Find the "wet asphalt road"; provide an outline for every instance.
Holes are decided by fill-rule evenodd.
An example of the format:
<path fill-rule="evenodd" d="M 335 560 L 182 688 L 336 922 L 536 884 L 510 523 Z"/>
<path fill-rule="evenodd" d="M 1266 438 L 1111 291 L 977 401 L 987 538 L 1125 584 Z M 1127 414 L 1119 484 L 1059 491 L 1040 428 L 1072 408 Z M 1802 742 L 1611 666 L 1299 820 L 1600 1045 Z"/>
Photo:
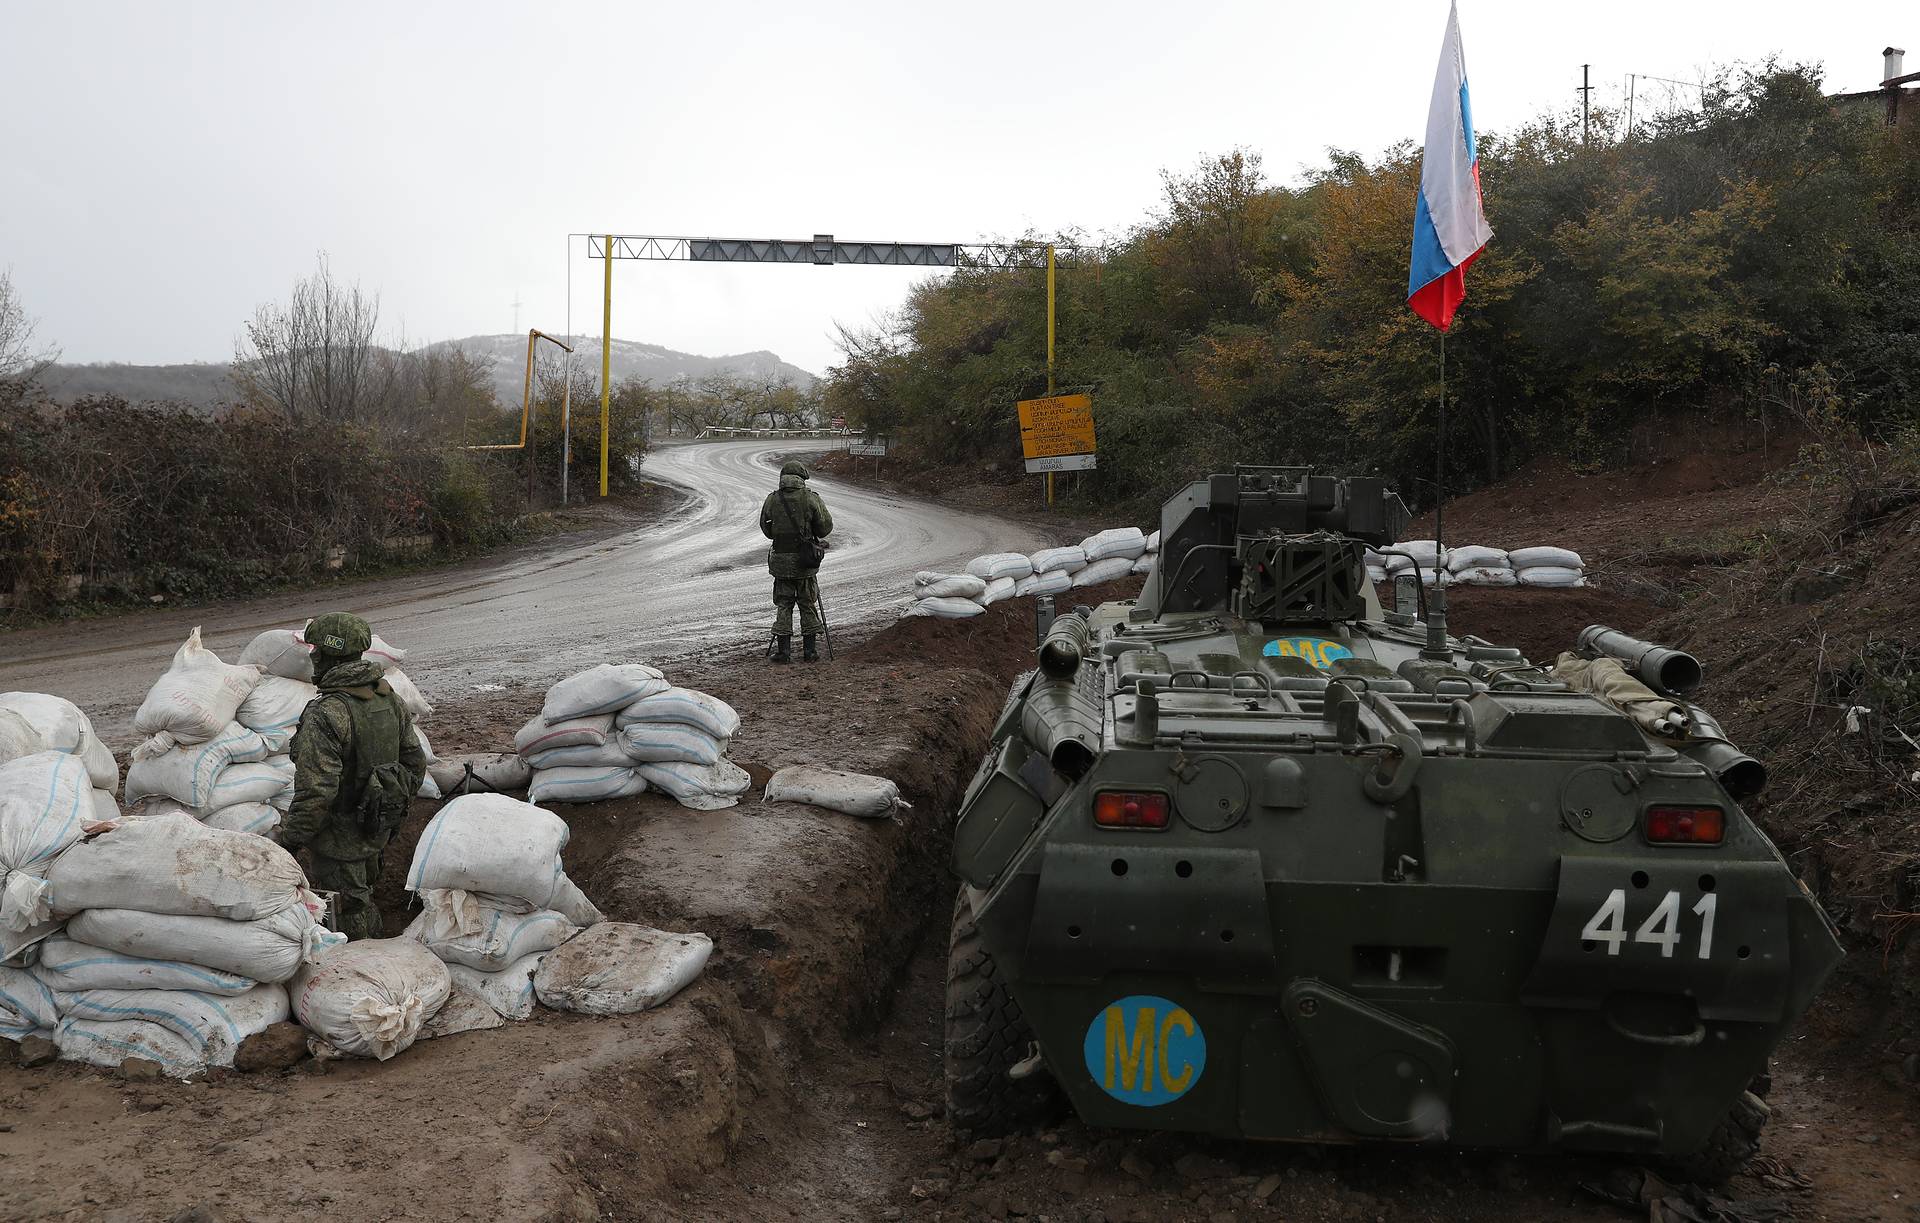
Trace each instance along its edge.
<path fill-rule="evenodd" d="M 65 696 L 89 713 L 103 739 L 118 750 L 132 745 L 131 714 L 193 625 L 202 625 L 204 642 L 231 662 L 254 635 L 267 628 L 297 626 L 320 610 L 349 609 L 365 615 L 384 638 L 410 652 L 404 668 L 432 701 L 461 701 L 484 692 L 482 685 L 518 681 L 546 683 L 602 661 L 659 661 L 764 645 L 771 615 L 770 586 L 758 524 L 759 503 L 778 481 L 774 456 L 838 445 L 797 439 L 662 446 L 645 460 L 649 477 L 688 489 L 690 501 L 660 519 L 628 532 L 583 543 L 562 540 L 431 572 L 180 610 L 158 610 L 0 635 L 0 690 L 30 690 Z M 817 477 L 813 483 L 834 515 L 833 549 L 820 574 L 830 623 L 844 626 L 898 614 L 915 570 L 953 567 L 984 551 L 1036 549 L 1054 541 L 1031 524 L 954 510 Z"/>

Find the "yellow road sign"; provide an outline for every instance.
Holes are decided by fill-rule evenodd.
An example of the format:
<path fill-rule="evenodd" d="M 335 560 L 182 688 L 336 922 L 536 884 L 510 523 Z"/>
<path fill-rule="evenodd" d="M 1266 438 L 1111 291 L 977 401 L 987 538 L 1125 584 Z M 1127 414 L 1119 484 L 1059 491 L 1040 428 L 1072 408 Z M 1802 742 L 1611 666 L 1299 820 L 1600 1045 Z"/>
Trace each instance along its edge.
<path fill-rule="evenodd" d="M 1096 441 L 1090 394 L 1081 393 L 1018 401 L 1017 406 L 1023 452 L 1029 471 L 1060 470 L 1092 467 Z"/>

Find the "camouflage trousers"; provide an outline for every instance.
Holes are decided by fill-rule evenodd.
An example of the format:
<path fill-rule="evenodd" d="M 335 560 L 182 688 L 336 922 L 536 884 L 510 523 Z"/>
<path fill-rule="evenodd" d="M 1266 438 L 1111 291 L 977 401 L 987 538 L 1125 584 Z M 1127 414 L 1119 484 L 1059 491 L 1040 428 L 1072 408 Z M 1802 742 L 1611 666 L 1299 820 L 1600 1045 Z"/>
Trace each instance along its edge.
<path fill-rule="evenodd" d="M 310 884 L 315 890 L 337 892 L 334 926 L 351 940 L 381 938 L 383 930 L 382 918 L 374 900 L 374 889 L 381 873 L 382 854 L 356 859 L 336 859 L 309 852 L 312 864 L 308 874 Z"/>
<path fill-rule="evenodd" d="M 781 637 L 790 637 L 793 632 L 794 613 L 797 605 L 800 615 L 801 632 L 805 635 L 816 635 L 822 626 L 819 611 L 819 594 L 816 574 L 810 573 L 800 578 L 775 578 L 773 592 L 775 611 L 772 633 Z"/>

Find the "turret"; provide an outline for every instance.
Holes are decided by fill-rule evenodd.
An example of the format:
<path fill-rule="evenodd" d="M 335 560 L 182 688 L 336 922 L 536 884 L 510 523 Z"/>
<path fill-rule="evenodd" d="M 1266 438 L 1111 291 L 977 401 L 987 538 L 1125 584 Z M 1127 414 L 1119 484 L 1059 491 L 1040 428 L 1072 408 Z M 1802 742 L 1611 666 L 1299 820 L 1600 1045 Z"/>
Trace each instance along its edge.
<path fill-rule="evenodd" d="M 1394 543 L 1410 519 L 1404 504 L 1379 478 L 1316 476 L 1308 467 L 1243 467 L 1193 483 L 1165 504 L 1161 520 L 1162 545 L 1156 573 L 1139 600 L 1144 615 L 1213 611 L 1268 625 L 1360 619 L 1365 613 L 1366 583 L 1363 548 Z"/>

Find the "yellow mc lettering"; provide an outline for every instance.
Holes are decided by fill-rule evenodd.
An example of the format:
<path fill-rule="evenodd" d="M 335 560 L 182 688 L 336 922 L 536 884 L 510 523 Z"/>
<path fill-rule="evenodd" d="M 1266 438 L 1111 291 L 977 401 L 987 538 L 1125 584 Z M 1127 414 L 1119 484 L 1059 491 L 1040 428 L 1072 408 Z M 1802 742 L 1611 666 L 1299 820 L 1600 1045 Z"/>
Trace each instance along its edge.
<path fill-rule="evenodd" d="M 1190 1039 L 1195 1033 L 1195 1025 L 1189 1013 L 1183 1008 L 1174 1008 L 1163 1020 L 1158 1031 L 1160 1081 L 1169 1094 L 1178 1095 L 1186 1090 L 1193 1078 L 1193 1068 L 1191 1062 L 1183 1061 L 1178 1079 L 1172 1075 L 1168 1057 L 1169 1037 L 1172 1030 L 1177 1027 Z"/>
<path fill-rule="evenodd" d="M 1153 1088 L 1155 1060 L 1156 1008 L 1141 1007 L 1130 1036 L 1124 1012 L 1118 1005 L 1107 1007 L 1105 1014 L 1105 1088 L 1110 1092 L 1114 1089 L 1117 1069 L 1120 1086 L 1125 1090 L 1133 1090 L 1137 1079 L 1141 1091 L 1150 1093 Z"/>

